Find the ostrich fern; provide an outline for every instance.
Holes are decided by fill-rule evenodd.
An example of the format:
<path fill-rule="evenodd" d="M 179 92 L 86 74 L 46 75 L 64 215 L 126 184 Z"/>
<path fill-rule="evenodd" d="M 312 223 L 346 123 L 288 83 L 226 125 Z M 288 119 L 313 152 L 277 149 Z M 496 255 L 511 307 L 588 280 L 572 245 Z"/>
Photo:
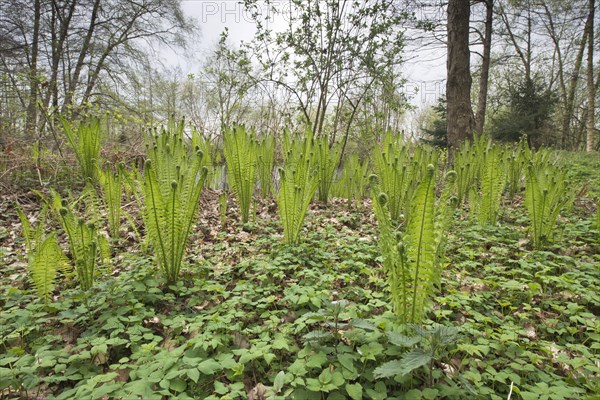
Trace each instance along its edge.
<path fill-rule="evenodd" d="M 107 216 L 110 235 L 113 240 L 117 241 L 119 237 L 119 231 L 121 224 L 121 212 L 123 185 L 123 174 L 124 166 L 121 162 L 115 172 L 110 169 L 100 172 L 100 181 L 102 194 L 102 198 Z"/>
<path fill-rule="evenodd" d="M 531 224 L 530 228 L 533 240 L 534 247 L 539 249 L 542 248 L 552 241 L 556 224 L 560 211 L 569 207 L 573 202 L 576 191 L 573 187 L 570 187 L 566 178 L 566 172 L 550 164 L 535 164 L 531 161 L 526 168 L 526 181 L 525 204 Z"/>
<path fill-rule="evenodd" d="M 28 267 L 29 276 L 36 290 L 38 296 L 47 304 L 49 303 L 51 294 L 54 289 L 58 270 L 66 274 L 69 267 L 68 260 L 59 245 L 56 233 L 44 235 L 44 227 L 47 215 L 48 207 L 44 206 L 38 216 L 37 226 L 32 225 L 20 207 L 16 206 L 17 212 L 22 224 L 22 229 L 27 249 Z"/>
<path fill-rule="evenodd" d="M 284 136 L 284 167 L 279 169 L 279 190 L 275 195 L 277 202 L 279 215 L 283 226 L 285 243 L 297 244 L 300 238 L 300 234 L 309 205 L 317 189 L 318 179 L 314 171 L 314 146 L 312 134 L 308 133 L 303 139 L 292 137 L 286 132 Z"/>
<path fill-rule="evenodd" d="M 314 151 L 315 151 L 315 166 L 318 177 L 318 200 L 326 204 L 328 201 L 334 176 L 340 161 L 341 151 L 341 144 L 330 146 L 327 136 L 323 135 L 315 140 L 316 144 Z"/>
<path fill-rule="evenodd" d="M 237 198 L 243 223 L 248 223 L 250 212 L 250 207 L 255 186 L 255 175 L 257 160 L 256 140 L 254 136 L 251 132 L 247 132 L 244 127 L 240 126 L 231 129 L 226 129 L 224 133 L 224 152 L 231 184 L 234 192 Z"/>
<path fill-rule="evenodd" d="M 473 185 L 473 194 L 470 198 L 470 204 L 479 225 L 494 225 L 496 222 L 502 196 L 506 183 L 506 166 L 504 160 L 504 156 L 500 148 L 496 146 L 493 146 L 484 153 L 483 158 L 480 164 L 479 193 Z"/>
<path fill-rule="evenodd" d="M 388 279 L 393 307 L 395 312 L 403 323 L 419 323 L 423 318 L 426 307 L 439 285 L 445 252 L 446 236 L 451 212 L 457 201 L 452 195 L 457 174 L 452 171 L 447 174 L 446 185 L 436 206 L 435 185 L 435 167 L 429 163 L 425 174 L 416 189 L 414 196 L 410 201 L 411 213 L 403 233 L 395 230 L 388 206 L 390 197 L 384 192 L 376 193 L 381 189 L 377 177 L 372 177 L 371 182 L 374 195 L 373 205 L 379 228 L 379 240 L 384 262 L 384 266 Z"/>
<path fill-rule="evenodd" d="M 270 195 L 272 188 L 272 178 L 275 153 L 275 141 L 273 136 L 266 136 L 257 141 L 257 172 L 261 197 L 266 198 Z"/>
<path fill-rule="evenodd" d="M 74 262 L 77 275 L 80 285 L 83 290 L 89 290 L 93 285 L 96 275 L 98 271 L 97 267 L 100 261 L 108 259 L 110 255 L 109 245 L 106 239 L 102 234 L 98 232 L 98 226 L 94 221 L 98 218 L 91 218 L 87 223 L 83 217 L 78 217 L 67 200 L 62 198 L 58 193 L 52 191 L 52 206 L 64 231 L 69 239 L 69 249 Z M 80 200 L 86 196 L 91 196 L 91 194 L 83 194 Z M 87 215 L 94 215 L 88 209 Z M 79 202 L 72 202 L 76 204 Z"/>
<path fill-rule="evenodd" d="M 380 182 L 381 190 L 388 195 L 389 204 L 387 205 L 392 221 L 398 222 L 402 214 L 406 209 L 406 202 L 410 195 L 411 183 L 416 181 L 415 176 L 410 169 L 409 156 L 409 146 L 399 137 L 395 137 L 390 131 L 385 135 L 380 147 L 376 146 L 373 154 L 374 168 Z"/>
<path fill-rule="evenodd" d="M 357 154 L 351 154 L 346 157 L 344 161 L 341 175 L 339 180 L 335 181 L 334 190 L 336 196 L 345 197 L 349 206 L 351 206 L 353 201 L 361 205 L 364 196 L 368 181 L 368 162 L 364 161 L 361 163 Z"/>
<path fill-rule="evenodd" d="M 101 124 L 99 118 L 92 118 L 86 121 L 80 123 L 76 130 L 64 117 L 59 117 L 62 126 L 66 136 L 67 141 L 74 152 L 81 170 L 82 178 L 86 181 L 90 179 L 95 184 L 98 178 L 98 164 L 100 157 L 101 131 Z"/>
<path fill-rule="evenodd" d="M 186 247 L 196 216 L 201 192 L 206 178 L 208 169 L 203 164 L 203 153 L 199 150 L 193 151 L 184 139 L 183 127 L 179 125 L 152 136 L 150 144 L 151 150 L 149 154 L 150 158 L 145 162 L 143 177 L 143 196 L 144 208 L 143 217 L 149 239 L 154 248 L 157 261 L 165 276 L 168 284 L 172 284 L 177 281 Z"/>

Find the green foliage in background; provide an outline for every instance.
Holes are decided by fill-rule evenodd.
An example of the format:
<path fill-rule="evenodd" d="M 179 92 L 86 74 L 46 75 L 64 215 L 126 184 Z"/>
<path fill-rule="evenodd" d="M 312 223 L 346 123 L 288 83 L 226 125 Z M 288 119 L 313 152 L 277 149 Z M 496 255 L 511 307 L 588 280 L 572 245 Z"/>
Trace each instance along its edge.
<path fill-rule="evenodd" d="M 76 129 L 69 121 L 63 117 L 59 117 L 68 142 L 74 152 L 81 171 L 82 177 L 84 181 L 90 180 L 95 184 L 98 179 L 98 173 L 100 158 L 100 148 L 102 135 L 100 119 L 93 117 L 85 121 L 80 122 Z"/>
<path fill-rule="evenodd" d="M 124 164 L 120 163 L 114 172 L 111 168 L 101 171 L 100 176 L 100 186 L 102 194 L 102 199 L 107 216 L 108 225 L 110 236 L 116 242 L 119 238 L 119 232 L 121 225 L 121 214 L 123 190 L 123 184 Z"/>
<path fill-rule="evenodd" d="M 275 140 L 274 136 L 265 136 L 258 139 L 256 147 L 257 153 L 257 173 L 261 198 L 267 198 L 272 193 L 272 177 L 274 165 L 275 151 Z"/>
<path fill-rule="evenodd" d="M 469 200 L 471 211 L 477 221 L 480 225 L 495 225 L 498 213 L 501 208 L 501 201 L 506 183 L 506 165 L 503 150 L 497 146 L 492 146 L 487 149 L 483 155 L 483 159 L 480 164 L 480 175 L 479 190 L 477 190 L 477 186 L 473 185 L 471 194 Z"/>
<path fill-rule="evenodd" d="M 164 274 L 168 284 L 174 284 L 178 279 L 186 247 L 195 222 L 201 193 L 208 171 L 207 167 L 203 165 L 203 154 L 201 150 L 192 149 L 184 136 L 184 127 L 183 122 L 157 131 L 148 139 L 149 154 L 144 166 L 143 186 L 144 210 L 143 215 L 147 234 L 153 246 L 157 261 Z"/>
<path fill-rule="evenodd" d="M 249 221 L 250 207 L 255 187 L 255 174 L 257 162 L 257 152 L 256 139 L 254 133 L 247 131 L 242 125 L 237 127 L 224 129 L 224 150 L 225 158 L 227 163 L 228 175 L 239 205 L 241 217 L 244 224 Z"/>
<path fill-rule="evenodd" d="M 284 132 L 284 165 L 279 170 L 279 189 L 275 195 L 277 202 L 279 215 L 283 226 L 285 243 L 298 244 L 300 238 L 300 234 L 308 208 L 317 188 L 318 182 L 318 177 L 314 172 L 314 143 L 312 134 L 308 133 L 303 137 Z"/>
<path fill-rule="evenodd" d="M 334 144 L 331 147 L 327 135 L 323 135 L 315 139 L 314 153 L 315 155 L 315 166 L 318 177 L 318 200 L 326 204 L 329 199 L 330 191 L 333 181 L 335 173 L 340 163 L 342 143 Z"/>

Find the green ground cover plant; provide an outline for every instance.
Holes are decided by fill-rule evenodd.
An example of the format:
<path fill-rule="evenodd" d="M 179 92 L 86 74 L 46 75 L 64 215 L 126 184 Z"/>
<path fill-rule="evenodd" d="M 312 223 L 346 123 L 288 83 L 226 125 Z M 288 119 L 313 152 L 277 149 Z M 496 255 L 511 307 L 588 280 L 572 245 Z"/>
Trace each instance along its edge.
<path fill-rule="evenodd" d="M 101 137 L 102 133 L 101 122 L 100 118 L 91 118 L 85 121 L 80 122 L 78 126 L 74 127 L 69 120 L 63 117 L 59 119 L 70 147 L 74 152 L 81 171 L 83 181 L 90 179 L 95 183 L 98 179 L 98 175 L 100 159 Z"/>
<path fill-rule="evenodd" d="M 254 206 L 257 217 L 252 230 L 240 230 L 221 221 L 239 218 L 240 209 L 218 205 L 234 200 L 224 191 L 204 190 L 196 201 L 183 253 L 188 261 L 180 263 L 174 280 L 152 256 L 161 257 L 160 243 L 149 224 L 155 209 L 167 216 L 156 220 L 155 231 L 165 234 L 175 226 L 172 210 L 186 210 L 172 200 L 185 195 L 173 193 L 186 185 L 197 190 L 208 173 L 181 123 L 153 133 L 147 149 L 150 161 L 142 171 L 125 174 L 122 206 L 134 223 L 121 227 L 123 239 L 106 264 L 99 255 L 90 288 L 71 278 L 69 271 L 58 270 L 51 284 L 37 285 L 29 272 L 27 251 L 52 236 L 74 262 L 77 256 L 65 228 L 53 234 L 64 208 L 77 227 L 95 230 L 96 238 L 105 237 L 110 225 L 96 188 L 90 183 L 54 195 L 40 187 L 56 220 L 42 225 L 43 197 L 23 189 L 0 193 L 0 247 L 3 263 L 0 276 L 0 398 L 70 399 L 141 398 L 158 399 L 489 399 L 595 399 L 600 392 L 599 377 L 600 236 L 595 225 L 597 188 L 584 184 L 599 181 L 600 157 L 561 153 L 562 165 L 575 195 L 572 205 L 561 209 L 553 240 L 539 249 L 528 235 L 530 223 L 525 188 L 502 193 L 502 211 L 493 225 L 476 224 L 465 209 L 456 209 L 459 176 L 436 164 L 437 155 L 426 149 L 406 159 L 419 176 L 399 220 L 381 225 L 375 216 L 382 187 L 374 192 L 375 202 L 362 198 L 365 208 L 347 208 L 346 199 L 330 198 L 328 204 L 311 203 L 317 183 L 309 174 L 312 141 L 303 136 L 282 140 L 284 178 L 308 164 L 303 181 L 308 189 L 297 204 L 303 215 L 293 246 L 272 239 L 286 235 L 279 199 L 257 198 Z M 424 266 L 413 280 L 422 283 L 429 298 L 416 297 L 425 307 L 415 307 L 415 324 L 403 323 L 390 283 L 389 262 L 381 248 L 387 239 L 393 249 L 404 248 L 407 264 Z M 553 165 L 556 153 L 531 154 L 537 165 Z M 27 222 L 21 220 L 14 205 L 17 198 Z M 161 196 L 163 203 L 147 203 L 151 195 Z M 388 239 L 382 236 L 382 225 L 389 227 Z M 275 181 L 274 190 L 282 190 L 283 180 Z M 476 183 L 486 174 L 472 173 Z M 133 195 L 141 201 L 124 201 Z"/>

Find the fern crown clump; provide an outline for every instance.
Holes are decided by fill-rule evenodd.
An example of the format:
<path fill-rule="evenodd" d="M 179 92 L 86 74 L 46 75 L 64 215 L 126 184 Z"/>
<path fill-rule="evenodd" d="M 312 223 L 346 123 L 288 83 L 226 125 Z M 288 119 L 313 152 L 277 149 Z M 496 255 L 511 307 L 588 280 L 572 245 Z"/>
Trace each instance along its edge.
<path fill-rule="evenodd" d="M 335 173 L 340 161 L 342 144 L 340 142 L 336 145 L 330 146 L 327 136 L 323 135 L 316 139 L 315 154 L 315 168 L 318 175 L 318 200 L 326 204 L 329 200 L 329 196 Z"/>
<path fill-rule="evenodd" d="M 555 231 L 556 223 L 561 210 L 568 209 L 573 202 L 576 191 L 569 187 L 565 171 L 551 164 L 546 164 L 539 160 L 529 162 L 526 169 L 526 181 L 525 204 L 530 220 L 530 229 L 533 240 L 533 244 L 535 248 L 542 248 L 552 241 Z"/>
<path fill-rule="evenodd" d="M 51 203 L 53 210 L 69 240 L 69 247 L 74 263 L 80 285 L 83 290 L 89 290 L 93 285 L 98 271 L 97 267 L 101 260 L 107 260 L 110 256 L 109 244 L 105 236 L 98 231 L 100 210 L 96 208 L 99 201 L 92 186 L 89 182 L 78 200 L 71 205 L 56 192 L 52 191 Z M 78 216 L 72 208 L 72 205 L 77 205 L 79 201 L 83 203 L 83 215 Z"/>
<path fill-rule="evenodd" d="M 439 200 L 436 202 L 435 188 L 436 178 L 436 168 L 431 164 L 427 164 L 422 179 L 417 186 L 414 195 L 409 203 L 411 210 L 404 232 L 396 231 L 388 205 L 393 204 L 391 196 L 382 191 L 377 177 L 371 177 L 371 182 L 373 193 L 373 205 L 379 228 L 379 243 L 383 256 L 384 268 L 387 274 L 393 309 L 403 323 L 418 323 L 423 319 L 425 310 L 433 294 L 440 285 L 441 270 L 445 253 L 446 234 L 450 219 L 451 211 L 456 204 L 456 198 L 452 196 L 456 179 L 456 173 L 452 171 L 447 174 L 446 183 Z"/>
<path fill-rule="evenodd" d="M 109 168 L 106 170 L 100 172 L 100 185 L 102 193 L 102 199 L 107 215 L 109 230 L 111 238 L 116 241 L 119 237 L 119 231 L 121 224 L 121 212 L 123 185 L 124 164 L 120 163 L 115 171 Z"/>
<path fill-rule="evenodd" d="M 503 192 L 506 185 L 506 166 L 504 154 L 498 146 L 490 146 L 483 154 L 480 163 L 479 191 L 477 191 L 477 186 L 473 185 L 473 193 L 470 197 L 470 205 L 477 221 L 481 225 L 495 225 L 498 213 L 500 209 L 500 205 Z"/>
<path fill-rule="evenodd" d="M 304 222 L 310 202 L 316 191 L 318 183 L 318 178 L 314 171 L 314 143 L 312 133 L 307 133 L 303 140 L 285 131 L 284 136 L 284 166 L 278 169 L 279 175 L 279 190 L 275 195 L 277 202 L 279 215 L 282 222 L 284 233 L 284 238 L 287 243 L 294 244 L 299 243 L 300 232 Z"/>
<path fill-rule="evenodd" d="M 21 208 L 17 204 L 16 209 L 22 225 L 23 236 L 25 240 L 27 250 L 28 266 L 28 270 L 29 276 L 36 290 L 38 296 L 47 304 L 49 303 L 51 294 L 54 291 L 57 274 L 60 271 L 67 275 L 69 268 L 68 260 L 59 245 L 56 233 L 44 234 L 44 229 L 47 217 L 48 207 L 47 205 L 43 207 L 37 218 L 37 225 L 33 226 Z"/>
<path fill-rule="evenodd" d="M 184 126 L 183 121 L 179 124 L 156 132 L 148 138 L 149 156 L 144 165 L 143 182 L 144 221 L 149 239 L 154 248 L 157 261 L 170 285 L 177 281 L 188 240 L 196 217 L 200 196 L 209 169 L 203 163 L 204 153 L 198 148 L 192 149 L 190 144 L 184 136 Z"/>
<path fill-rule="evenodd" d="M 404 141 L 403 137 L 387 132 L 384 137 L 380 147 L 376 146 L 373 155 L 375 173 L 379 176 L 381 190 L 388 194 L 390 202 L 388 206 L 392 221 L 399 223 L 403 216 L 406 220 L 411 210 L 409 203 L 419 183 L 425 176 L 427 164 L 437 164 L 437 153 L 430 148 L 413 146 Z"/>
<path fill-rule="evenodd" d="M 62 117 L 58 117 L 66 135 L 67 141 L 74 152 L 81 171 L 82 177 L 84 181 L 90 180 L 95 184 L 98 179 L 98 164 L 100 160 L 101 130 L 101 123 L 100 119 L 94 117 L 80 123 L 76 130 L 69 121 Z"/>
<path fill-rule="evenodd" d="M 250 212 L 250 207 L 255 186 L 255 177 L 257 161 L 257 145 L 254 133 L 248 131 L 242 126 L 238 126 L 224 131 L 224 152 L 231 184 L 237 198 L 243 223 L 248 223 Z"/>

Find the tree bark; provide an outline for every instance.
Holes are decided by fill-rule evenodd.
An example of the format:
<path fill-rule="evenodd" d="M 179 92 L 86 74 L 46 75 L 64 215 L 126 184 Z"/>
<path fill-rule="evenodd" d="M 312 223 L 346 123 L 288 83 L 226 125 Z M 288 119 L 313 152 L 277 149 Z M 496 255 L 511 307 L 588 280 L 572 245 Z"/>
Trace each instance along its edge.
<path fill-rule="evenodd" d="M 85 58 L 89 51 L 90 43 L 96 27 L 99 8 L 100 6 L 100 0 L 95 0 L 92 11 L 90 21 L 78 58 L 74 71 L 71 78 L 68 83 L 68 87 L 65 93 L 65 99 L 62 106 L 61 112 L 64 113 L 67 111 L 68 107 L 72 105 L 75 90 L 79 85 L 80 76 L 85 62 Z"/>
<path fill-rule="evenodd" d="M 493 0 L 485 0 L 486 11 L 485 30 L 483 44 L 483 54 L 480 77 L 478 103 L 475 124 L 475 132 L 478 134 L 482 134 L 484 129 L 487 104 L 487 98 L 491 52 L 493 21 Z"/>
<path fill-rule="evenodd" d="M 39 37 L 41 13 L 41 7 L 40 0 L 35 0 L 34 7 L 34 19 L 33 34 L 31 48 L 31 60 L 29 72 L 29 78 L 30 92 L 27 110 L 26 127 L 26 132 L 32 138 L 36 135 L 37 129 L 37 112 L 38 90 L 38 83 L 37 70 L 39 46 Z"/>
<path fill-rule="evenodd" d="M 569 141 L 571 124 L 573 116 L 574 108 L 575 95 L 585 48 L 591 27 L 593 23 L 588 16 L 576 58 L 575 63 L 567 91 L 562 122 L 562 148 L 566 147 L 568 139 Z"/>
<path fill-rule="evenodd" d="M 588 104 L 587 128 L 586 152 L 593 152 L 594 138 L 595 116 L 595 89 L 593 71 L 594 32 L 594 25 L 591 23 L 588 32 L 587 70 Z M 595 5 L 595 0 L 589 0 L 589 20 L 594 21 Z"/>
<path fill-rule="evenodd" d="M 470 96 L 472 81 L 470 70 L 469 32 L 470 4 L 469 0 L 449 0 L 447 8 L 448 21 L 447 28 L 448 37 L 447 50 L 447 77 L 446 94 L 447 100 L 448 146 L 451 161 L 453 152 L 457 150 L 464 140 L 471 140 L 474 126 L 474 119 Z"/>

